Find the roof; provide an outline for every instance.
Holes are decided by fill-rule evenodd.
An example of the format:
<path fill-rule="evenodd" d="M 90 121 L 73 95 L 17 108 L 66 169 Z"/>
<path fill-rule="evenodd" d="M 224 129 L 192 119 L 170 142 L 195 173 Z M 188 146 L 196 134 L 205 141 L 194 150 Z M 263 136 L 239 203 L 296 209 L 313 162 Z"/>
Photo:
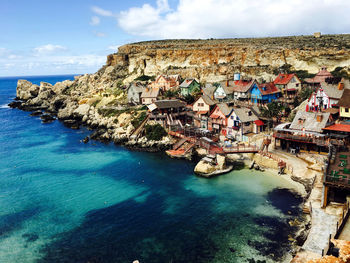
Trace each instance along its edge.
<path fill-rule="evenodd" d="M 212 84 L 206 84 L 204 88 L 202 89 L 204 94 L 210 97 L 212 97 L 217 87 L 216 87 Z"/>
<path fill-rule="evenodd" d="M 350 125 L 346 124 L 334 124 L 328 127 L 322 129 L 326 130 L 336 131 L 349 132 L 350 134 Z"/>
<path fill-rule="evenodd" d="M 221 84 L 221 85 L 224 89 L 226 94 L 230 94 L 234 92 L 241 92 L 245 93 L 249 91 L 252 86 L 254 85 L 255 81 L 256 80 L 249 80 L 251 81 L 243 80 L 237 80 L 235 81 L 227 81 L 219 83 Z"/>
<path fill-rule="evenodd" d="M 336 99 L 340 99 L 344 91 L 344 89 L 340 90 L 338 89 L 338 85 L 323 83 L 322 83 L 320 88 L 322 88 L 324 92 L 328 95 L 328 97 Z"/>
<path fill-rule="evenodd" d="M 306 79 L 304 80 L 310 83 L 319 83 L 324 82 L 326 78 L 333 77 L 333 75 L 329 72 L 328 72 L 326 67 L 322 67 L 320 71 L 317 73 L 315 77 Z"/>
<path fill-rule="evenodd" d="M 343 107 L 350 108 L 350 89 L 345 89 L 337 105 L 341 107 Z"/>
<path fill-rule="evenodd" d="M 210 106 L 215 105 L 216 103 L 215 101 L 211 99 L 208 95 L 204 94 L 203 93 L 202 97 L 205 103 L 209 105 Z"/>
<path fill-rule="evenodd" d="M 158 79 L 162 77 L 167 81 L 175 81 L 175 82 L 180 80 L 180 76 L 178 75 L 159 75 L 156 79 L 155 81 L 157 82 L 160 80 Z"/>
<path fill-rule="evenodd" d="M 260 120 L 255 120 L 254 123 L 258 126 L 263 126 L 264 124 L 264 122 Z"/>
<path fill-rule="evenodd" d="M 158 88 L 147 88 L 142 91 L 141 98 L 157 98 L 159 94 L 160 89 Z"/>
<path fill-rule="evenodd" d="M 262 95 L 268 95 L 278 93 L 280 93 L 280 90 L 276 87 L 274 83 L 270 82 L 271 83 L 267 83 L 259 84 L 258 87 Z"/>
<path fill-rule="evenodd" d="M 234 108 L 234 111 L 239 118 L 241 122 L 251 122 L 259 120 L 258 118 L 252 110 L 248 108 L 244 107 L 240 107 L 238 108 Z"/>
<path fill-rule="evenodd" d="M 186 103 L 179 100 L 158 100 L 153 103 L 158 107 L 156 108 L 160 109 L 177 108 L 185 107 Z"/>
<path fill-rule="evenodd" d="M 232 111 L 232 107 L 230 107 L 225 103 L 219 103 L 221 104 L 217 104 L 217 105 L 222 113 L 226 116 L 230 115 L 230 114 Z"/>
<path fill-rule="evenodd" d="M 198 81 L 196 79 L 186 78 L 180 85 L 179 87 L 182 88 L 188 88 L 194 81 L 198 83 Z"/>
<path fill-rule="evenodd" d="M 280 73 L 273 82 L 274 84 L 281 85 L 287 85 L 291 80 L 294 76 L 297 76 L 294 74 L 284 74 Z"/>
<path fill-rule="evenodd" d="M 297 113 L 290 126 L 290 129 L 295 130 L 302 130 L 316 132 L 321 132 L 323 128 L 325 128 L 327 124 L 328 120 L 330 116 L 330 113 L 323 113 L 307 112 L 299 110 Z M 317 122 L 317 115 L 318 115 L 322 114 L 322 118 L 321 122 Z M 304 120 L 302 122 L 298 121 L 300 120 Z"/>

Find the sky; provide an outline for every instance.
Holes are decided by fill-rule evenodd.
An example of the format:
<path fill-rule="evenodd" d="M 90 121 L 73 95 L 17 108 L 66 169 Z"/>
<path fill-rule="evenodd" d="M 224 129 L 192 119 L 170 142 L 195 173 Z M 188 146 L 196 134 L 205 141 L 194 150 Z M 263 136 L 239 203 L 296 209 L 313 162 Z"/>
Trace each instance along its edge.
<path fill-rule="evenodd" d="M 125 44 L 140 41 L 162 39 L 189 39 L 284 36 L 289 35 L 308 35 L 318 32 L 325 34 L 335 34 L 350 33 L 350 0 L 128 0 L 0 0 L 0 76 L 18 76 L 72 74 L 95 73 L 106 61 L 106 56 L 117 51 L 118 47 Z"/>

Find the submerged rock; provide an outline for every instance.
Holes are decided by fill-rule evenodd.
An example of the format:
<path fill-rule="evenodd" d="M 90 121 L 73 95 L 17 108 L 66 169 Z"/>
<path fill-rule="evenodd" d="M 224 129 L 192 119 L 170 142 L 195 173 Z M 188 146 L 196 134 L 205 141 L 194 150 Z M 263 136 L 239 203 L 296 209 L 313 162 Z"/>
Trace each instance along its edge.
<path fill-rule="evenodd" d="M 54 121 L 55 120 L 57 119 L 53 116 L 48 114 L 42 114 L 44 115 L 40 115 L 42 116 L 40 117 L 43 123 L 50 123 Z"/>

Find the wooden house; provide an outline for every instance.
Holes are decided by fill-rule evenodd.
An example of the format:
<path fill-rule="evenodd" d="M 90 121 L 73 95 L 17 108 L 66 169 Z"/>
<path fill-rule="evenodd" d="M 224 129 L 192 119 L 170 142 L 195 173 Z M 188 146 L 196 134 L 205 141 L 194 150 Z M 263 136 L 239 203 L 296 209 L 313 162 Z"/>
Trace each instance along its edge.
<path fill-rule="evenodd" d="M 228 118 L 227 125 L 227 136 L 231 136 L 241 140 L 244 134 L 253 133 L 258 133 L 262 131 L 264 127 L 264 123 L 256 116 L 255 112 L 250 109 L 251 108 L 243 107 L 233 107 L 233 110 Z"/>
<path fill-rule="evenodd" d="M 280 73 L 276 78 L 273 83 L 275 84 L 277 88 L 279 88 L 286 103 L 293 103 L 295 98 L 297 94 L 301 89 L 301 82 L 299 78 L 298 78 L 296 74 L 284 74 Z"/>
<path fill-rule="evenodd" d="M 147 105 L 151 104 L 156 101 L 157 101 L 158 97 L 160 94 L 160 89 L 158 88 L 147 88 L 143 90 L 141 96 L 141 101 L 143 105 Z"/>
<path fill-rule="evenodd" d="M 345 89 L 337 105 L 339 108 L 339 113 L 341 118 L 350 119 L 350 89 Z M 339 83 L 339 85 L 344 85 L 341 83 Z"/>
<path fill-rule="evenodd" d="M 186 103 L 176 99 L 174 100 L 160 100 L 156 101 L 148 106 L 148 108 L 151 113 L 149 118 L 152 120 L 160 122 L 163 126 L 183 126 L 184 120 L 186 117 L 185 111 Z"/>
<path fill-rule="evenodd" d="M 316 112 L 321 110 L 322 111 L 331 108 L 337 107 L 337 105 L 344 91 L 344 85 L 338 84 L 339 85 L 329 84 L 328 84 L 324 82 L 320 84 L 321 86 L 317 88 L 316 92 L 313 93 L 310 97 L 307 105 L 306 106 L 306 111 L 312 111 Z"/>
<path fill-rule="evenodd" d="M 230 116 L 233 109 L 226 104 L 224 103 L 219 103 L 221 104 L 217 104 L 212 112 L 209 117 L 208 130 L 212 131 L 217 134 L 225 135 L 225 137 L 227 133 L 226 129 L 229 116 Z"/>
<path fill-rule="evenodd" d="M 329 72 L 327 71 L 327 67 L 322 67 L 319 71 L 313 78 L 309 78 L 305 79 L 305 82 L 312 86 L 317 86 L 326 81 L 327 78 L 333 78 L 333 75 Z"/>
<path fill-rule="evenodd" d="M 191 94 L 195 92 L 199 92 L 200 90 L 200 86 L 199 82 L 195 79 L 186 78 L 180 85 L 180 91 L 181 95 L 185 97 L 186 96 Z"/>
<path fill-rule="evenodd" d="M 180 76 L 178 75 L 159 75 L 154 81 L 149 84 L 149 87 L 152 88 L 158 88 L 162 90 L 163 91 L 165 91 L 176 88 L 180 85 Z"/>
<path fill-rule="evenodd" d="M 262 104 L 269 103 L 281 97 L 281 91 L 276 87 L 274 83 L 270 82 L 272 83 L 265 83 L 256 85 L 251 89 L 251 93 L 250 98 L 251 96 L 251 102 L 258 104 Z"/>
<path fill-rule="evenodd" d="M 127 95 L 128 103 L 133 104 L 141 104 L 142 102 L 142 101 L 141 97 L 142 93 L 146 88 L 145 86 L 139 83 L 133 83 L 128 87 L 127 91 Z"/>
<path fill-rule="evenodd" d="M 250 93 L 253 87 L 257 87 L 257 84 L 255 80 L 228 80 L 226 81 L 220 83 L 220 84 L 223 89 L 226 96 L 223 100 L 226 101 L 235 100 L 239 100 L 244 101 L 249 100 L 250 96 Z"/>
<path fill-rule="evenodd" d="M 194 126 L 204 129 L 208 129 L 208 118 L 212 108 L 214 107 L 216 103 L 209 97 L 204 94 L 194 102 L 192 109 L 195 115 L 194 118 Z"/>

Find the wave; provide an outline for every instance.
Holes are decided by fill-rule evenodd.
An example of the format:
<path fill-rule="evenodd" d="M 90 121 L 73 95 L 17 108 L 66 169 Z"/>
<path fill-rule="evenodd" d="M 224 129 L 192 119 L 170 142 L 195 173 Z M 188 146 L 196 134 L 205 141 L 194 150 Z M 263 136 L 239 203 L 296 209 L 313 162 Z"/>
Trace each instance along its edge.
<path fill-rule="evenodd" d="M 7 102 L 6 104 L 0 105 L 0 109 L 6 109 L 11 108 L 7 105 L 9 104 Z"/>

